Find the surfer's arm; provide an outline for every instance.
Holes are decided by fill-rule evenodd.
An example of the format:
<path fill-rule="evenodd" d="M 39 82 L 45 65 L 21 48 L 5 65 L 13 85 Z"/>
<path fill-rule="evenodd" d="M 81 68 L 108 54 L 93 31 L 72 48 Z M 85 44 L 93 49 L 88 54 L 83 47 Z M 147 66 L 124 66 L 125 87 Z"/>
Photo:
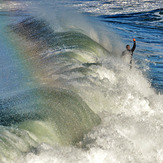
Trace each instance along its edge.
<path fill-rule="evenodd" d="M 131 50 L 133 53 L 136 47 L 136 41 L 137 40 L 133 39 L 134 43 L 132 48 Z"/>

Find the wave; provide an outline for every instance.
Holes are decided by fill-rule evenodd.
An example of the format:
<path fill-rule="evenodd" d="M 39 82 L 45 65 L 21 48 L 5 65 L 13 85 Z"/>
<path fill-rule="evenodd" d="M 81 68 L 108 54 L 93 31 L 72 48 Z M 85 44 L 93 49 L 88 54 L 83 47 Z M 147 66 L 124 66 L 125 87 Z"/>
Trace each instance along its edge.
<path fill-rule="evenodd" d="M 22 152 L 28 152 L 36 147 L 41 142 L 47 143 L 53 145 L 66 145 L 75 144 L 82 140 L 84 134 L 86 134 L 93 127 L 100 123 L 100 119 L 83 101 L 79 96 L 74 93 L 67 90 L 51 88 L 47 88 L 39 88 L 26 91 L 16 94 L 13 96 L 0 100 L 0 126 L 1 130 L 0 143 L 0 152 L 1 150 L 0 158 L 2 162 L 5 159 L 9 161 L 15 157 L 14 152 L 17 155 Z M 14 143 L 18 140 L 17 144 Z"/>
<path fill-rule="evenodd" d="M 12 38 L 13 43 L 21 53 L 19 55 L 20 59 L 26 66 L 34 79 L 36 79 L 35 87 L 30 89 L 12 93 L 13 95 L 9 95 L 10 93 L 0 100 L 0 134 L 0 160 L 3 162 L 19 160 L 18 162 L 55 161 L 62 162 L 78 162 L 79 160 L 83 162 L 98 161 L 108 162 L 119 161 L 130 162 L 128 161 L 139 162 L 143 160 L 144 162 L 162 160 L 161 156 L 162 132 L 162 96 L 156 94 L 152 88 L 150 83 L 136 67 L 136 64 L 131 71 L 128 65 L 121 60 L 119 56 L 123 45 L 119 40 L 117 35 L 105 28 L 96 19 L 90 22 L 71 12 L 58 12 L 58 10 L 53 12 L 54 8 L 42 10 L 39 6 L 39 14 L 43 12 L 45 15 L 29 17 L 9 26 L 9 34 Z M 141 147 L 144 142 L 145 146 Z M 155 137 L 160 139 L 154 139 Z"/>
<path fill-rule="evenodd" d="M 0 160 L 3 162 L 15 160 L 23 153 L 28 153 L 32 151 L 37 151 L 36 147 L 41 143 L 46 143 L 52 145 L 75 145 L 83 139 L 84 135 L 89 132 L 92 128 L 100 124 L 101 120 L 99 116 L 93 112 L 83 99 L 74 91 L 67 87 L 65 78 L 62 76 L 77 72 L 86 74 L 90 71 L 89 66 L 94 65 L 98 65 L 97 61 L 97 57 L 107 56 L 110 52 L 102 46 L 82 32 L 74 30 L 67 30 L 58 32 L 54 32 L 50 27 L 46 21 L 41 20 L 30 17 L 23 21 L 9 26 L 12 38 L 15 45 L 19 45 L 19 50 L 23 52 L 24 56 L 19 56 L 27 66 L 34 78 L 37 78 L 37 88 L 25 89 L 21 91 L 10 93 L 0 100 L 0 122 L 1 134 L 0 138 L 1 142 L 1 146 L 0 151 L 1 151 Z M 59 76 L 55 79 L 54 75 L 58 75 Z M 20 143 L 15 144 L 16 140 Z"/>

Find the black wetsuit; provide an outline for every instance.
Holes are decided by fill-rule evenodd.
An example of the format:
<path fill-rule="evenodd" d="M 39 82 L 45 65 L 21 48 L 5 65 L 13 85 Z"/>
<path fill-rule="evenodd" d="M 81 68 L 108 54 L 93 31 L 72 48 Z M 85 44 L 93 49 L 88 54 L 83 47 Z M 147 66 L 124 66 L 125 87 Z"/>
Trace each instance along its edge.
<path fill-rule="evenodd" d="M 132 66 L 132 61 L 133 53 L 136 47 L 136 42 L 135 40 L 133 46 L 131 50 L 126 50 L 122 52 L 122 57 L 124 57 L 126 55 L 130 55 L 131 56 L 130 61 L 130 69 Z"/>

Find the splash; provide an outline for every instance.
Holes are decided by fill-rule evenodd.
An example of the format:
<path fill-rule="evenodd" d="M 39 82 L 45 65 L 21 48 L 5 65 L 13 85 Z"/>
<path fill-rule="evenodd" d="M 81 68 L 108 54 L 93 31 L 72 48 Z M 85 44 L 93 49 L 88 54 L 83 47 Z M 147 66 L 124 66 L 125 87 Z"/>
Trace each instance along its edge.
<path fill-rule="evenodd" d="M 48 6 L 42 7 L 42 3 L 36 12 L 32 11 L 33 15 L 17 23 L 10 26 L 15 44 L 21 52 L 20 60 L 24 60 L 24 64 L 28 67 L 32 77 L 37 79 L 37 88 L 16 92 L 12 97 L 11 95 L 1 100 L 1 130 L 2 150 L 1 158 L 2 162 L 12 161 L 23 162 L 126 162 L 163 162 L 162 151 L 162 119 L 163 99 L 162 95 L 157 95 L 151 87 L 150 82 L 143 76 L 142 72 L 135 67 L 131 70 L 119 57 L 123 43 L 115 40 L 119 37 L 109 32 L 96 20 L 91 20 L 77 14 L 66 9 L 61 10 Z M 19 140 L 19 143 L 14 143 Z"/>

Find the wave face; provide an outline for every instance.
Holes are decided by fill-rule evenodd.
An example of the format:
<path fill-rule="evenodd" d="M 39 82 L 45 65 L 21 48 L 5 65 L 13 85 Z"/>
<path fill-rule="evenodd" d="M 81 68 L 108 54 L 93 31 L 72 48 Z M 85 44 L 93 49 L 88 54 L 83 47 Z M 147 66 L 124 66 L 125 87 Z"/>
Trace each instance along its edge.
<path fill-rule="evenodd" d="M 21 61 L 25 66 L 24 68 L 17 66 L 22 71 L 25 73 L 27 68 L 30 77 L 36 79 L 34 83 L 27 87 L 26 87 L 12 91 L 5 92 L 6 94 L 0 99 L 0 117 L 1 135 L 0 152 L 1 150 L 0 160 L 3 162 L 13 161 L 19 157 L 24 153 L 28 153 L 34 150 L 37 154 L 37 146 L 42 143 L 58 146 L 77 145 L 90 130 L 101 122 L 100 117 L 92 111 L 86 103 L 76 92 L 65 86 L 66 85 L 66 81 L 62 75 L 78 71 L 82 71 L 82 64 L 94 63 L 99 54 L 97 50 L 101 51 L 104 56 L 109 52 L 94 40 L 81 32 L 73 30 L 64 30 L 55 32 L 45 20 L 37 19 L 28 16 L 28 17 L 18 23 L 9 25 L 8 29 L 10 33 L 9 37 L 13 40 L 13 44 L 19 47 L 20 54 L 16 54 L 18 58 L 17 62 Z M 85 72 L 89 71 L 85 65 Z M 76 66 L 81 64 L 81 69 L 80 68 Z M 54 78 L 55 75 L 58 75 L 57 79 Z M 90 59 L 88 58 L 88 54 L 90 54 Z M 28 75 L 26 77 L 28 81 Z"/>
<path fill-rule="evenodd" d="M 0 161 L 3 162 L 69 162 L 124 162 L 163 162 L 163 156 L 162 143 L 163 137 L 162 118 L 163 100 L 163 96 L 155 92 L 150 83 L 135 63 L 131 70 L 128 64 L 121 60 L 120 55 L 124 45 L 120 40 L 119 36 L 101 22 L 95 19 L 85 17 L 66 7 L 69 2 L 45 1 L 36 2 L 32 1 L 28 4 L 28 8 L 13 12 L 16 15 L 12 17 L 7 14 L 8 22 L 3 21 L 4 25 L 0 24 L 2 28 L 0 32 L 6 40 L 2 45 L 6 45 L 8 51 L 3 60 L 3 69 L 6 74 L 6 80 L 2 79 L 3 83 L 7 82 L 7 84 L 1 84 L 2 92 L 0 103 Z M 15 81 L 19 83 L 15 87 Z"/>
<path fill-rule="evenodd" d="M 25 152 L 29 151 L 37 145 L 37 144 L 42 142 L 57 145 L 67 145 L 74 144 L 78 142 L 83 138 L 83 134 L 87 133 L 92 127 L 100 123 L 100 118 L 90 110 L 90 109 L 82 100 L 82 99 L 73 93 L 66 90 L 57 89 L 51 88 L 39 88 L 26 91 L 4 99 L 0 101 L 1 111 L 0 109 L 1 138 L 0 136 L 1 144 L 0 150 L 1 152 L 0 158 L 2 161 L 6 159 L 10 159 L 12 160 L 14 156 L 13 153 L 18 153 Z M 16 144 L 17 140 L 19 142 Z"/>

